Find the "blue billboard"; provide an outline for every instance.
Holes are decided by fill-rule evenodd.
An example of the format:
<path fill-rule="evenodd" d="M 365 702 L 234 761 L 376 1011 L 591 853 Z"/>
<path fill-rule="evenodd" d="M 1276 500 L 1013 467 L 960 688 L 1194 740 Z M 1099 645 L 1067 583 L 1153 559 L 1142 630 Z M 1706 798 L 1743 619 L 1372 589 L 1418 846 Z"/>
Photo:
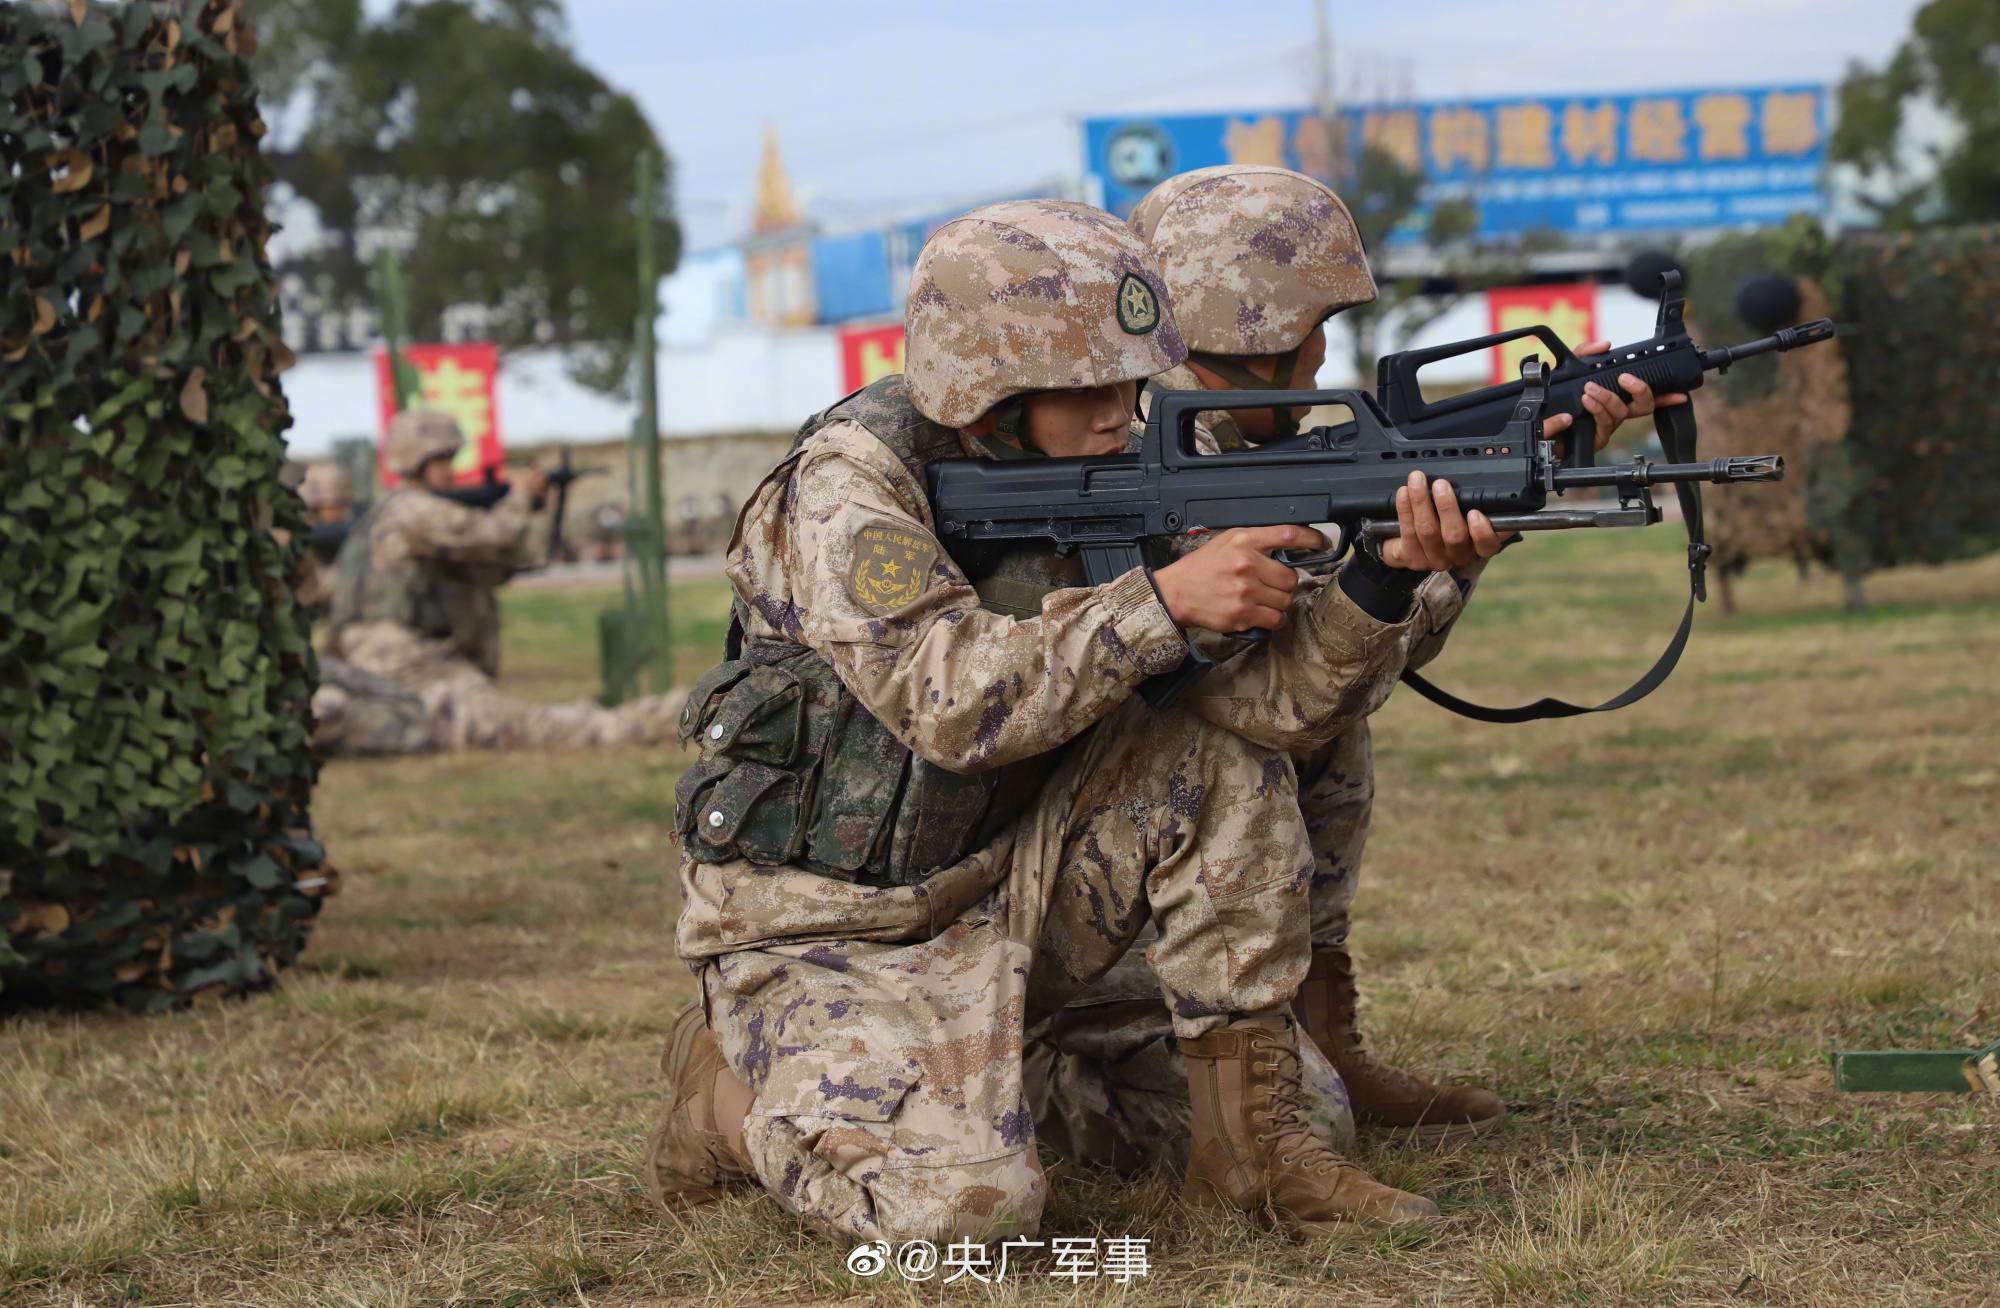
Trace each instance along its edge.
<path fill-rule="evenodd" d="M 1793 213 L 1821 213 L 1829 98 L 1823 86 L 1806 85 L 1595 96 L 1540 97 L 1366 106 L 1343 110 L 1337 121 L 1348 159 L 1372 145 L 1426 178 L 1425 208 L 1406 221 L 1391 240 L 1419 236 L 1430 204 L 1448 197 L 1468 197 L 1480 210 L 1482 236 L 1505 238 L 1541 228 L 1575 235 L 1774 223 Z M 1176 173 L 1227 163 L 1270 163 L 1325 177 L 1334 139 L 1316 110 L 1273 110 L 1219 115 L 1090 119 L 1085 122 L 1085 170 L 1104 207 L 1124 217 L 1157 181 Z"/>

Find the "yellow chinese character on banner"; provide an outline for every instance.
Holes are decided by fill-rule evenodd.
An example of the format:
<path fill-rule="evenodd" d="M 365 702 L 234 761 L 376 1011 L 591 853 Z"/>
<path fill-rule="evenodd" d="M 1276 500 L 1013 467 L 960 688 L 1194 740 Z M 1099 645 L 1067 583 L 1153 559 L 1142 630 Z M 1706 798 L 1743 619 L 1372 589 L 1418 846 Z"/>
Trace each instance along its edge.
<path fill-rule="evenodd" d="M 1769 155 L 1806 154 L 1819 144 L 1818 95 L 1811 91 L 1795 92 L 1772 92 L 1763 97 L 1761 131 L 1764 152 Z"/>
<path fill-rule="evenodd" d="M 1461 163 L 1475 171 L 1484 171 L 1488 166 L 1490 144 L 1488 119 L 1482 112 L 1465 107 L 1432 110 L 1430 121 L 1430 151 L 1436 173 L 1447 174 Z"/>
<path fill-rule="evenodd" d="M 1327 179 L 1333 175 L 1332 138 L 1324 119 L 1316 115 L 1307 115 L 1300 118 L 1293 134 L 1292 149 L 1298 161 L 1299 170 L 1310 176 Z"/>
<path fill-rule="evenodd" d="M 1558 297 L 1541 306 L 1527 304 L 1510 306 L 1500 311 L 1496 328 L 1499 333 L 1539 325 L 1547 325 L 1564 343 L 1573 345 L 1583 341 L 1593 326 L 1591 306 L 1566 297 Z M 1549 363 L 1547 346 L 1536 337 L 1524 337 L 1500 345 L 1496 377 L 1507 380 L 1518 379 L 1521 362 L 1530 354 L 1539 354 Z"/>
<path fill-rule="evenodd" d="M 1752 113 L 1748 97 L 1740 94 L 1725 93 L 1700 96 L 1694 104 L 1693 116 L 1700 133 L 1699 154 L 1703 160 L 1739 160 L 1747 158 L 1749 153 L 1747 129 Z"/>
<path fill-rule="evenodd" d="M 904 371 L 905 339 L 899 334 L 891 343 L 873 339 L 861 341 L 859 353 L 861 373 L 864 385 L 871 385 L 885 377 Z"/>
<path fill-rule="evenodd" d="M 1283 120 L 1276 116 L 1266 116 L 1254 122 L 1232 118 L 1225 131 L 1224 145 L 1231 164 L 1255 164 L 1285 167 L 1284 141 L 1285 137 Z"/>
<path fill-rule="evenodd" d="M 1408 171 L 1421 173 L 1422 169 L 1419 116 L 1413 109 L 1364 113 L 1362 121 L 1362 138 L 1364 146 L 1382 151 Z"/>
<path fill-rule="evenodd" d="M 1694 103 L 1694 125 L 1702 130 L 1702 158 L 1750 158 L 1750 97 L 1724 93 L 1724 96 L 1703 96 Z"/>
<path fill-rule="evenodd" d="M 1630 154 L 1635 159 L 1651 162 L 1680 162 L 1687 158 L 1686 125 L 1679 98 L 1635 100 L 1631 123 Z"/>
<path fill-rule="evenodd" d="M 488 378 L 484 372 L 463 367 L 455 358 L 443 358 L 431 369 L 420 373 L 423 409 L 450 415 L 458 425 L 464 441 L 453 461 L 454 470 L 467 471 L 481 466 L 482 442 L 492 429 L 491 403 L 488 394 Z"/>
<path fill-rule="evenodd" d="M 1589 162 L 1611 167 L 1618 161 L 1618 113 L 1614 103 L 1604 102 L 1590 108 L 1579 102 L 1572 102 L 1564 109 L 1562 133 L 1563 148 L 1572 166 L 1580 166 Z"/>
<path fill-rule="evenodd" d="M 1497 111 L 1498 161 L 1501 168 L 1549 169 L 1555 166 L 1553 143 L 1554 116 L 1547 106 L 1535 101 L 1518 104 L 1500 106 Z"/>

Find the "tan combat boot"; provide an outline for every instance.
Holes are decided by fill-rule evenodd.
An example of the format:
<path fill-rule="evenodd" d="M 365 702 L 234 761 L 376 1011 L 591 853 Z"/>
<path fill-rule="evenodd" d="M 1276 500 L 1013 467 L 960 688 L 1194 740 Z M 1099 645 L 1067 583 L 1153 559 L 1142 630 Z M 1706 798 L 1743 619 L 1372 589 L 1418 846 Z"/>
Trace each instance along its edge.
<path fill-rule="evenodd" d="M 1344 946 L 1314 951 L 1308 976 L 1292 1002 L 1307 1036 L 1313 1040 L 1343 1078 L 1357 1125 L 1388 1129 L 1429 1144 L 1478 1136 L 1498 1126 L 1507 1114 L 1503 1100 L 1491 1091 L 1469 1086 L 1435 1084 L 1374 1059 L 1356 1026 L 1357 991 L 1350 957 Z"/>
<path fill-rule="evenodd" d="M 1238 1019 L 1227 1027 L 1178 1042 L 1187 1064 L 1192 1113 L 1192 1152 L 1183 1195 L 1193 1205 L 1265 1215 L 1286 1229 L 1309 1236 L 1333 1236 L 1343 1222 L 1380 1226 L 1437 1216 L 1438 1208 L 1428 1199 L 1378 1184 L 1312 1134 L 1302 1100 L 1297 1027 L 1287 1013 L 1267 1012 Z"/>
<path fill-rule="evenodd" d="M 747 1160 L 741 1152 L 741 1121 L 753 1095 L 733 1073 L 705 1022 L 702 1006 L 696 1002 L 678 1016 L 660 1064 L 668 1083 L 667 1111 L 649 1136 L 641 1168 L 646 1188 L 658 1206 L 666 1212 L 717 1200 L 731 1187 L 754 1179 Z"/>

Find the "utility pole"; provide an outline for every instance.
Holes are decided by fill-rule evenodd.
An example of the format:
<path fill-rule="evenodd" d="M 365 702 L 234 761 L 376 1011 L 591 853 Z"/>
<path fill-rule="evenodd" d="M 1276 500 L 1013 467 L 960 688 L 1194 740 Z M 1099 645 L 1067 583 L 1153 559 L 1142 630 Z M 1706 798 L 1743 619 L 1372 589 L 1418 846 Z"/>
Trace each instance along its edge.
<path fill-rule="evenodd" d="M 663 693 L 672 686 L 674 674 L 667 544 L 667 514 L 659 428 L 654 327 L 658 309 L 658 277 L 654 225 L 655 187 L 651 154 L 642 151 L 635 159 L 635 221 L 638 297 L 633 336 L 637 411 L 632 429 L 630 471 L 636 510 L 626 524 L 625 608 L 599 614 L 600 662 L 604 688 L 599 701 L 613 707 L 639 689 L 641 679 L 650 693 Z"/>
<path fill-rule="evenodd" d="M 393 248 L 385 245 L 378 250 L 376 258 L 378 320 L 391 370 L 393 407 L 399 413 L 418 405 L 421 400 L 421 384 L 416 370 L 403 353 L 408 343 L 407 312 L 399 261 Z"/>
<path fill-rule="evenodd" d="M 651 153 L 642 150 L 635 161 L 636 221 L 639 299 L 635 336 L 638 369 L 639 443 L 645 486 L 648 523 L 653 535 L 648 559 L 644 560 L 649 634 L 658 642 L 651 663 L 650 690 L 661 694 L 671 687 L 674 673 L 671 634 L 667 506 L 660 439 L 656 369 L 657 267 L 654 224 L 656 198 Z"/>
<path fill-rule="evenodd" d="M 1340 123 L 1338 98 L 1336 88 L 1329 0 L 1315 0 L 1316 40 L 1316 102 L 1319 115 L 1327 134 L 1329 176 L 1323 179 L 1336 190 L 1340 189 L 1345 169 L 1346 144 Z"/>

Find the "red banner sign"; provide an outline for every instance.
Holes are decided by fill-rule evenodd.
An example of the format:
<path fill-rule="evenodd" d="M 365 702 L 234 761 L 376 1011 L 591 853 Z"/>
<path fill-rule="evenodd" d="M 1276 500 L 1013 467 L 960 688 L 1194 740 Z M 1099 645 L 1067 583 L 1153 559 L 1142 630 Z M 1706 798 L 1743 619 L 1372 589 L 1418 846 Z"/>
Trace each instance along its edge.
<path fill-rule="evenodd" d="M 902 324 L 843 330 L 839 335 L 845 390 L 851 392 L 887 376 L 905 371 L 905 330 Z"/>
<path fill-rule="evenodd" d="M 421 409 L 445 413 L 455 419 L 466 441 L 453 462 L 455 481 L 462 485 L 483 482 L 488 468 L 498 471 L 504 464 L 504 452 L 497 421 L 496 389 L 499 360 L 498 347 L 490 342 L 452 345 L 437 344 L 405 346 L 404 357 L 418 372 L 422 394 Z M 386 441 L 387 427 L 395 415 L 394 388 L 386 349 L 375 352 L 381 419 L 379 442 Z M 393 482 L 383 450 L 379 459 L 385 486 Z"/>
<path fill-rule="evenodd" d="M 1497 333 L 1546 324 L 1571 350 L 1597 337 L 1597 289 L 1594 283 L 1503 288 L 1487 291 L 1491 333 Z M 1492 382 L 1498 384 L 1519 379 L 1521 363 L 1529 354 L 1536 353 L 1552 364 L 1547 347 L 1535 337 L 1525 337 L 1494 348 Z"/>

